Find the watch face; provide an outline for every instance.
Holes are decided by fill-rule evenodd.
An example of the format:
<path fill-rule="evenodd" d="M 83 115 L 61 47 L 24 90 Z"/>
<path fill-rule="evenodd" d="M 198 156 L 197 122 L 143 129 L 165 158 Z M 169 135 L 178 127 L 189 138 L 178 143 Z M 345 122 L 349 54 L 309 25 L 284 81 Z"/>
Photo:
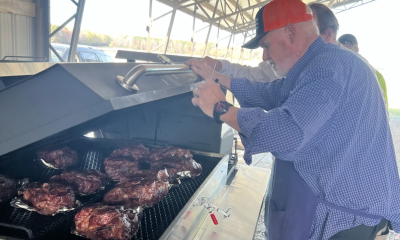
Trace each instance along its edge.
<path fill-rule="evenodd" d="M 227 108 L 226 105 L 221 102 L 219 102 L 216 107 L 216 109 L 218 112 L 225 113 L 227 112 Z"/>

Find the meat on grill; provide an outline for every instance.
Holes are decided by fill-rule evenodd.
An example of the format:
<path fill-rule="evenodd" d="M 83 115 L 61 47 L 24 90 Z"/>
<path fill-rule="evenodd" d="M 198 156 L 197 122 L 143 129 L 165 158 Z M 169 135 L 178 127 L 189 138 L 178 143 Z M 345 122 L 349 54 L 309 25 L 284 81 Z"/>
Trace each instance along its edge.
<path fill-rule="evenodd" d="M 87 195 L 95 193 L 99 190 L 105 187 L 108 182 L 108 177 L 104 174 L 97 170 L 87 170 L 85 171 L 70 171 L 64 172 L 59 175 L 54 175 L 56 176 L 51 177 L 50 182 L 56 182 L 63 183 L 71 186 L 75 194 L 80 194 Z"/>
<path fill-rule="evenodd" d="M 167 146 L 169 147 L 155 149 L 150 153 L 149 160 L 150 162 L 154 162 L 165 159 L 184 160 L 188 160 L 193 158 L 193 156 L 190 152 L 189 150 L 179 148 L 170 146 Z"/>
<path fill-rule="evenodd" d="M 71 187 L 63 184 L 51 182 L 49 183 L 42 183 L 34 182 L 29 184 L 22 190 L 21 194 L 23 194 L 23 201 L 37 209 L 37 212 L 43 215 L 52 215 L 56 213 L 56 211 L 64 207 L 71 208 L 75 206 L 75 195 Z"/>
<path fill-rule="evenodd" d="M 12 179 L 8 178 L 7 176 L 3 175 L 0 174 L 0 203 L 3 202 L 7 201 L 14 197 L 17 193 L 17 191 L 16 182 Z"/>
<path fill-rule="evenodd" d="M 164 197 L 168 194 L 168 188 L 169 184 L 165 182 L 155 181 L 147 181 L 134 180 L 128 182 L 119 184 L 113 189 L 104 195 L 103 202 L 108 205 L 122 205 L 127 208 L 136 208 L 140 206 L 151 206 L 159 202 Z"/>
<path fill-rule="evenodd" d="M 114 152 L 109 156 L 112 157 L 129 157 L 137 161 L 147 158 L 150 153 L 149 149 L 144 146 L 141 144 L 137 145 L 132 145 L 124 146 L 123 148 L 112 151 Z"/>
<path fill-rule="evenodd" d="M 55 168 L 62 169 L 67 169 L 67 168 L 75 165 L 78 163 L 78 159 L 77 154 L 75 151 L 68 147 L 64 147 L 60 149 L 50 150 L 42 150 L 37 152 L 37 154 L 38 158 L 42 159 L 46 162 L 53 165 Z"/>
<path fill-rule="evenodd" d="M 167 181 L 169 180 L 169 176 L 165 168 L 151 169 L 149 164 L 147 163 L 135 161 L 135 160 L 129 157 L 109 157 L 105 159 L 104 165 L 106 174 L 112 179 L 120 181 L 121 182 L 125 182 L 133 178 L 142 178 L 150 180 Z"/>
<path fill-rule="evenodd" d="M 126 210 L 121 206 L 108 206 L 100 204 L 95 204 L 95 205 L 82 208 L 75 216 L 75 232 L 92 240 L 120 240 L 131 239 L 138 229 L 141 216 L 141 213 L 132 213 Z"/>

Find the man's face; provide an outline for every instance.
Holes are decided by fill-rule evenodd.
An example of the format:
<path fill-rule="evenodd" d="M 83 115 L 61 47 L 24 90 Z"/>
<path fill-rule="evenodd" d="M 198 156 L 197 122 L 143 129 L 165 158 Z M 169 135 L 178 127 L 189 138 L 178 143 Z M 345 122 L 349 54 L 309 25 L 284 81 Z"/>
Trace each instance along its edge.
<path fill-rule="evenodd" d="M 286 76 L 289 71 L 293 66 L 291 60 L 292 52 L 290 39 L 288 39 L 288 35 L 285 34 L 284 27 L 270 32 L 259 41 L 259 46 L 263 48 L 263 61 L 268 61 L 271 65 L 275 73 L 278 77 L 282 77 Z"/>

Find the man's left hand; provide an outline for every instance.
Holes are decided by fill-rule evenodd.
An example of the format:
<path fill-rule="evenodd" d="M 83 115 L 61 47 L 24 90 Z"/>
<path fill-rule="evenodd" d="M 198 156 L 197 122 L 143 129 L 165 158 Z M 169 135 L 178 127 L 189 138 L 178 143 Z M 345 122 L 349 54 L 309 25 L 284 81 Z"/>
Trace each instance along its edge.
<path fill-rule="evenodd" d="M 219 85 L 209 78 L 205 80 L 205 83 L 199 83 L 198 82 L 197 87 L 198 88 L 193 91 L 194 97 L 192 100 L 193 105 L 198 106 L 200 107 L 203 112 L 207 115 L 213 118 L 213 114 L 214 106 L 217 102 L 226 100 L 226 98 Z"/>

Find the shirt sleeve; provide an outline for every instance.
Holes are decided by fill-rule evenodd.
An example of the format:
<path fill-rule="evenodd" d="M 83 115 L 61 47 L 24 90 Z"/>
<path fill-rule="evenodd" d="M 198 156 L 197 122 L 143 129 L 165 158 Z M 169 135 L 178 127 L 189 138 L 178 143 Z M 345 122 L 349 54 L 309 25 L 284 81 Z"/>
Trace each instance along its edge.
<path fill-rule="evenodd" d="M 241 108 L 238 112 L 238 122 L 246 143 L 245 147 L 247 152 L 244 157 L 247 162 L 251 161 L 251 155 L 264 152 L 271 152 L 277 157 L 284 160 L 293 160 L 294 154 L 306 144 L 321 128 L 332 116 L 336 110 L 342 91 L 342 85 L 333 79 L 334 73 L 326 69 L 314 69 L 316 76 L 301 81 L 302 83 L 297 85 L 285 103 L 280 107 L 275 108 L 267 112 L 260 108 Z"/>
<path fill-rule="evenodd" d="M 248 107 L 259 107 L 265 110 L 269 110 L 278 106 L 279 102 L 279 95 L 281 87 L 283 83 L 284 79 L 276 80 L 270 83 L 252 82 L 246 79 L 242 78 L 232 78 L 230 87 L 231 91 L 239 102 L 240 106 L 245 108 Z"/>
<path fill-rule="evenodd" d="M 251 81 L 255 81 L 270 82 L 274 80 L 259 67 L 261 66 L 253 67 L 232 63 L 226 60 L 221 60 L 222 66 L 220 72 L 225 75 L 232 77 L 239 78 L 245 78 L 250 80 Z M 264 70 L 268 70 L 272 72 L 271 68 L 267 69 Z"/>

